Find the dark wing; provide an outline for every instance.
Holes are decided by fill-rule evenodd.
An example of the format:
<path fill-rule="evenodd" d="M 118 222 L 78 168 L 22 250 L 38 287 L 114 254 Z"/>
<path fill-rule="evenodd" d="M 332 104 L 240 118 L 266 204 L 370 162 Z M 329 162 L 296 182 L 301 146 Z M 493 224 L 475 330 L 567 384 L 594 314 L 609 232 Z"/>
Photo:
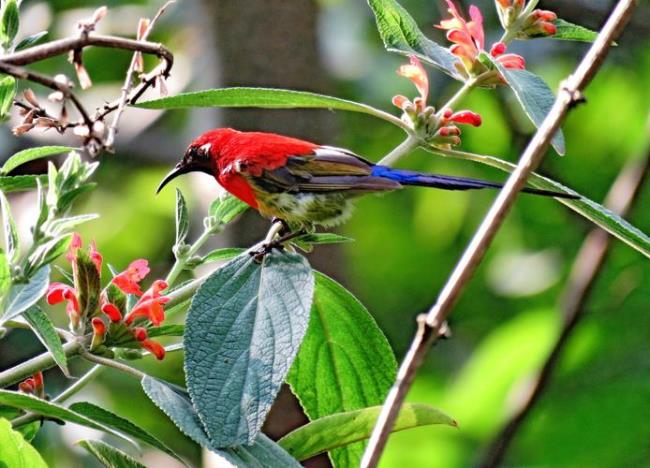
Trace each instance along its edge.
<path fill-rule="evenodd" d="M 286 163 L 283 167 L 271 170 L 265 170 L 260 177 L 251 177 L 252 181 L 265 190 L 273 193 L 284 192 L 306 192 L 319 193 L 341 191 L 356 193 L 393 190 L 400 188 L 400 183 L 383 177 L 371 176 L 373 164 L 346 150 L 326 146 L 316 149 L 313 154 L 302 156 L 289 157 Z"/>

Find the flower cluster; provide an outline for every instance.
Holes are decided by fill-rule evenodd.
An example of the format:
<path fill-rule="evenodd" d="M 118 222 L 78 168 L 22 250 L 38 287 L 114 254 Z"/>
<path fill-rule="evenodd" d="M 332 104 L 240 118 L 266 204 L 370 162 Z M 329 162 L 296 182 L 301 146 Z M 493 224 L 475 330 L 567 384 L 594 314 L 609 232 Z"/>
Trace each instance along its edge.
<path fill-rule="evenodd" d="M 483 17 L 479 9 L 475 5 L 470 6 L 469 12 L 471 20 L 467 21 L 460 13 L 457 8 L 451 0 L 447 0 L 448 10 L 453 18 L 441 21 L 437 27 L 447 31 L 447 39 L 454 44 L 450 48 L 451 53 L 460 58 L 462 65 L 458 65 L 458 71 L 466 77 L 476 77 L 490 70 L 481 59 L 481 53 L 485 51 L 485 37 L 483 25 Z M 507 46 L 502 42 L 496 42 L 490 49 L 490 55 L 504 67 L 511 69 L 525 69 L 525 59 L 517 54 L 506 54 Z"/>
<path fill-rule="evenodd" d="M 165 314 L 164 305 L 170 299 L 161 293 L 168 287 L 166 281 L 156 280 L 144 293 L 139 284 L 149 273 L 148 261 L 141 259 L 133 261 L 126 270 L 116 275 L 106 287 L 100 291 L 100 283 L 103 258 L 92 242 L 87 252 L 83 251 L 81 238 L 75 233 L 66 257 L 72 264 L 74 287 L 63 283 L 52 283 L 49 287 L 46 298 L 50 305 L 66 302 L 66 311 L 69 317 L 72 330 L 80 335 L 92 330 L 92 340 L 90 350 L 95 351 L 103 347 L 136 341 L 140 347 L 149 351 L 159 359 L 163 358 L 165 353 L 164 348 L 158 343 L 148 338 L 148 330 L 142 324 L 147 322 L 152 326 L 157 327 L 163 322 Z M 135 304 L 127 311 L 127 295 L 139 297 Z"/>
<path fill-rule="evenodd" d="M 451 109 L 445 109 L 437 114 L 434 107 L 427 105 L 429 86 L 428 75 L 417 57 L 411 55 L 410 64 L 401 66 L 397 71 L 399 75 L 411 80 L 419 92 L 420 96 L 411 101 L 406 97 L 401 95 L 393 96 L 392 103 L 404 112 L 403 119 L 417 131 L 421 133 L 425 140 L 432 144 L 439 145 L 460 145 L 460 129 L 454 124 L 467 124 L 477 127 L 482 124 L 481 116 L 468 110 L 455 112 Z"/>

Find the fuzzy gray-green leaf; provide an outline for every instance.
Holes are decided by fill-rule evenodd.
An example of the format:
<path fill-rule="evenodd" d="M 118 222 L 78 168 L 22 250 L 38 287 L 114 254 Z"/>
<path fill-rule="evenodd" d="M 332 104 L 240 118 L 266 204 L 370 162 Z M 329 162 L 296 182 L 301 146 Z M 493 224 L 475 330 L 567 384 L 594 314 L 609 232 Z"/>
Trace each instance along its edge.
<path fill-rule="evenodd" d="M 23 314 L 24 318 L 42 343 L 51 354 L 57 364 L 65 375 L 70 378 L 67 363 L 67 358 L 60 338 L 52 322 L 46 314 L 37 306 L 33 306 Z"/>
<path fill-rule="evenodd" d="M 258 263 L 247 253 L 241 255 L 212 274 L 199 289 L 193 299 L 188 315 L 184 340 L 186 356 L 185 365 L 188 387 L 194 405 L 214 446 L 225 447 L 252 443 L 257 437 L 261 427 L 299 348 L 308 325 L 314 282 L 312 271 L 303 256 L 275 251 Z"/>

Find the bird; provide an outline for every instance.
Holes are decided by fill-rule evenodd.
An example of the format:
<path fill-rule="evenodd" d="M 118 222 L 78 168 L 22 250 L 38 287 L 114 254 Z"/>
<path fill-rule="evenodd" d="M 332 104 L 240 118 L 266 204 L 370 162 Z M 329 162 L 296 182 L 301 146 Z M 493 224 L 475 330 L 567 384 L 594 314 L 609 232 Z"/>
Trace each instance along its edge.
<path fill-rule="evenodd" d="M 300 139 L 273 133 L 240 131 L 230 128 L 220 128 L 205 132 L 191 142 L 181 160 L 164 178 L 158 187 L 157 194 L 171 181 L 182 174 L 197 171 L 211 175 L 228 192 L 259 212 L 262 216 L 283 222 L 294 231 L 313 231 L 316 226 L 331 227 L 341 224 L 351 216 L 354 199 L 366 194 L 390 192 L 409 186 L 427 187 L 448 190 L 499 189 L 502 184 L 477 179 L 419 172 L 376 164 L 346 149 L 318 144 Z M 562 198 L 577 198 L 568 194 L 526 187 L 523 192 L 539 195 Z"/>

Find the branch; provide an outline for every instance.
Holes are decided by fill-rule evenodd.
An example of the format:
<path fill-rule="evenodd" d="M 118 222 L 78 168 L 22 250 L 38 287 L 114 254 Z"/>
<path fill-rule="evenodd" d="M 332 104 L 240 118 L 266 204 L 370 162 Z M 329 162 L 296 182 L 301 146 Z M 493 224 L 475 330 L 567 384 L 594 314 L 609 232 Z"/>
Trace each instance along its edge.
<path fill-rule="evenodd" d="M 55 366 L 56 364 L 51 353 L 45 352 L 7 370 L 0 373 L 0 388 L 4 388 L 13 384 L 17 383 L 39 371 L 47 370 Z M 71 341 L 62 346 L 67 357 L 71 357 L 80 353 L 83 345 L 78 341 Z"/>
<path fill-rule="evenodd" d="M 437 301 L 427 313 L 423 331 L 415 336 L 410 348 L 399 369 L 396 381 L 390 391 L 383 406 L 360 465 L 365 468 L 377 466 L 378 462 L 396 418 L 419 367 L 431 345 L 441 336 L 442 329 L 446 327 L 446 320 L 466 284 L 470 280 L 528 177 L 540 163 L 553 137 L 570 109 L 582 100 L 582 91 L 592 79 L 605 58 L 613 41 L 622 31 L 629 20 L 636 5 L 635 0 L 620 0 L 597 39 L 576 70 L 562 85 L 554 105 L 521 157 L 520 161 L 497 198 L 440 294 Z"/>
<path fill-rule="evenodd" d="M 597 228 L 591 231 L 582 246 L 575 260 L 568 286 L 565 292 L 562 309 L 564 324 L 559 336 L 547 359 L 535 379 L 533 387 L 526 399 L 519 407 L 490 444 L 485 456 L 479 466 L 486 468 L 492 468 L 500 465 L 511 443 L 527 418 L 535 407 L 551 380 L 566 346 L 585 314 L 585 304 L 604 263 L 611 244 L 611 238 L 603 229 Z M 644 160 L 634 160 L 627 164 L 619 175 L 608 195 L 606 206 L 619 215 L 623 215 L 628 211 L 648 173 L 650 166 L 650 150 Z"/>

